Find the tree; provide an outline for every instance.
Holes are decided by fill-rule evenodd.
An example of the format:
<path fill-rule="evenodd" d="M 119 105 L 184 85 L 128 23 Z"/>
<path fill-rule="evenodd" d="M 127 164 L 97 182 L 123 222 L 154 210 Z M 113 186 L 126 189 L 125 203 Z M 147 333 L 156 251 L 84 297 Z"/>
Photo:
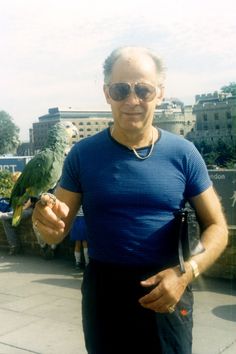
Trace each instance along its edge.
<path fill-rule="evenodd" d="M 222 167 L 227 167 L 229 168 L 234 166 L 236 162 L 236 146 L 234 146 L 227 144 L 220 140 L 219 140 L 216 146 L 216 150 L 217 156 L 215 160 L 216 164 Z"/>
<path fill-rule="evenodd" d="M 2 170 L 4 171 L 0 171 L 0 198 L 5 197 L 9 198 L 14 184 L 12 177 L 12 173 L 7 170 Z"/>
<path fill-rule="evenodd" d="M 5 154 L 14 152 L 17 147 L 19 144 L 19 129 L 14 123 L 10 115 L 4 111 L 0 111 L 0 154 Z"/>
<path fill-rule="evenodd" d="M 213 145 L 209 145 L 206 141 L 202 141 L 199 143 L 195 143 L 195 145 L 203 157 L 207 165 L 216 165 L 222 168 L 234 168 L 236 164 L 236 145 L 228 144 L 221 140 L 217 140 L 219 141 L 217 143 Z"/>
<path fill-rule="evenodd" d="M 222 87 L 221 90 L 224 93 L 230 93 L 234 96 L 236 96 L 236 82 L 230 82 L 230 84 Z"/>

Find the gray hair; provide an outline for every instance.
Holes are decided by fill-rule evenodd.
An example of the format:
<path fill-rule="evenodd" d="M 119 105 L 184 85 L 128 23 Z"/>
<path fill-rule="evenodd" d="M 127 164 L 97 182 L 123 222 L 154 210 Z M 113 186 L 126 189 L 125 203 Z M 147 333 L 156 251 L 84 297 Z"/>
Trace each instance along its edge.
<path fill-rule="evenodd" d="M 143 47 L 135 47 L 127 46 L 125 47 L 121 47 L 114 50 L 111 53 L 106 59 L 104 62 L 103 66 L 104 82 L 105 84 L 109 84 L 112 72 L 113 67 L 115 63 L 120 57 L 126 53 L 128 53 L 131 51 L 140 51 L 140 53 L 146 54 L 153 59 L 154 63 L 155 63 L 157 72 L 159 75 L 159 84 L 160 86 L 164 85 L 166 68 L 164 66 L 161 58 L 151 50 L 147 48 Z"/>

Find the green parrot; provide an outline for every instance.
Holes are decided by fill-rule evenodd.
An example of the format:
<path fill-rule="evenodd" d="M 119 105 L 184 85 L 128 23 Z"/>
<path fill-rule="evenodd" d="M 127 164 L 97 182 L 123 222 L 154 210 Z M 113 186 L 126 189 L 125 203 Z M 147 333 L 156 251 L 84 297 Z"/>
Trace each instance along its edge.
<path fill-rule="evenodd" d="M 41 194 L 46 192 L 49 190 L 54 188 L 60 178 L 63 164 L 65 156 L 69 149 L 69 145 L 72 137 L 78 136 L 78 131 L 75 125 L 70 122 L 60 122 L 55 124 L 49 132 L 46 146 L 27 163 L 22 172 L 22 173 L 16 182 L 12 190 L 10 198 L 10 204 L 13 210 L 12 226 L 18 226 L 21 220 L 24 204 L 32 197 L 39 198 Z"/>

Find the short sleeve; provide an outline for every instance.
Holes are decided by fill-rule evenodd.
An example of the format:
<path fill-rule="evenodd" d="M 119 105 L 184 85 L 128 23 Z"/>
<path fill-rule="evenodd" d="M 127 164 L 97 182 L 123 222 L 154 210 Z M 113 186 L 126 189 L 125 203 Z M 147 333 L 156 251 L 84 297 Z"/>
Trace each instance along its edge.
<path fill-rule="evenodd" d="M 71 192 L 80 193 L 82 192 L 81 188 L 80 179 L 80 172 L 79 153 L 79 149 L 77 145 L 75 145 L 71 150 L 67 156 L 64 162 L 62 173 L 60 181 L 60 186 L 65 189 L 71 191 Z"/>
<path fill-rule="evenodd" d="M 188 156 L 186 163 L 187 175 L 185 195 L 187 199 L 198 195 L 208 189 L 212 184 L 212 183 L 209 176 L 206 165 L 202 157 L 199 152 L 193 144 L 193 148 L 191 152 Z"/>

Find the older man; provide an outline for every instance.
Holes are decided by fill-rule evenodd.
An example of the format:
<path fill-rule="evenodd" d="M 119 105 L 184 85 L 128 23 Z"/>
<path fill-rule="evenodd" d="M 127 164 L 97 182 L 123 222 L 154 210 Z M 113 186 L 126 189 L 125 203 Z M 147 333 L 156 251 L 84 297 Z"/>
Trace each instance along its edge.
<path fill-rule="evenodd" d="M 190 354 L 192 345 L 192 302 L 191 283 L 194 278 L 212 264 L 223 251 L 227 243 L 227 228 L 219 200 L 212 187 L 205 164 L 193 144 L 184 139 L 153 126 L 154 109 L 161 103 L 164 93 L 164 70 L 161 60 L 152 52 L 144 48 L 134 47 L 126 47 L 115 50 L 104 62 L 104 91 L 107 102 L 111 107 L 114 123 L 112 127 L 76 144 L 66 159 L 60 184 L 56 194 L 57 199 L 54 206 L 47 206 L 39 202 L 33 214 L 33 221 L 47 242 L 55 243 L 61 241 L 68 231 L 77 211 L 82 203 L 87 226 L 90 262 L 84 273 L 82 292 L 83 325 L 86 345 L 89 354 L 145 354 L 167 353 Z M 175 227 L 175 212 L 184 206 L 188 200 L 195 209 L 203 231 L 201 236 L 205 251 L 185 261 L 185 272 L 180 272 L 177 246 L 178 231 Z"/>

